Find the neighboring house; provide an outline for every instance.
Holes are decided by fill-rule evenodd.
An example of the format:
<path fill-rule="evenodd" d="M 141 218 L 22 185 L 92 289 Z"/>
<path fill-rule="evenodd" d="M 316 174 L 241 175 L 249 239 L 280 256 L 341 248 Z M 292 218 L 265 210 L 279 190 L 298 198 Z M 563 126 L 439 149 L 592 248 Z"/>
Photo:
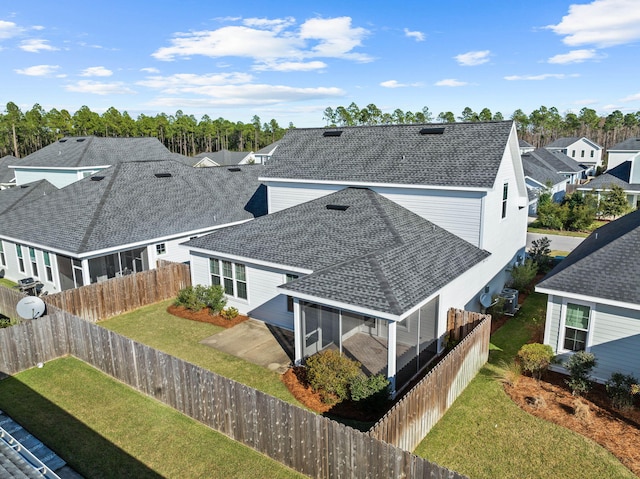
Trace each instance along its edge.
<path fill-rule="evenodd" d="M 588 170 L 588 174 L 593 175 L 598 167 L 602 167 L 602 160 L 603 148 L 594 142 L 584 137 L 564 137 L 556 140 L 545 147 L 547 149 L 551 151 L 557 151 L 563 153 L 576 161 L 582 165 Z"/>
<path fill-rule="evenodd" d="M 636 161 L 640 156 L 640 138 L 634 137 L 620 142 L 608 149 L 607 154 L 607 168 L 609 171 L 613 169 L 627 161 Z M 640 173 L 638 173 L 639 177 Z"/>
<path fill-rule="evenodd" d="M 0 214 L 15 208 L 19 211 L 21 209 L 29 208 L 29 202 L 50 194 L 58 189 L 45 180 L 39 180 L 39 181 L 0 191 Z M 3 229 L 0 223 L 0 231 Z"/>
<path fill-rule="evenodd" d="M 271 158 L 275 151 L 280 141 L 277 141 L 265 147 L 264 147 L 251 155 L 251 159 L 254 163 L 259 164 L 267 164 Z"/>
<path fill-rule="evenodd" d="M 525 180 L 528 189 L 536 192 L 533 198 L 530 195 L 529 210 L 529 216 L 535 216 L 537 213 L 537 203 L 540 193 L 547 191 L 551 194 L 551 197 L 554 202 L 561 202 L 565 195 L 566 189 L 569 179 L 557 173 L 549 168 L 532 156 L 528 155 L 523 155 L 522 157 Z"/>
<path fill-rule="evenodd" d="M 130 273 L 154 268 L 158 259 L 181 262 L 189 260 L 188 253 L 179 243 L 222 227 L 247 221 L 266 213 L 266 190 L 258 180 L 261 167 L 195 169 L 174 161 L 123 162 L 70 185 L 24 204 L 15 205 L 0 216 L 0 267 L 6 270 L 5 277 L 15 281 L 27 277 L 38 278 L 44 285 L 45 291 L 54 292 L 97 282 Z"/>
<path fill-rule="evenodd" d="M 637 264 L 640 259 L 640 210 L 629 214 L 596 230 L 548 274 L 536 287 L 536 291 L 548 294 L 544 343 L 550 345 L 563 363 L 575 351 L 585 350 L 594 354 L 598 361 L 592 377 L 600 381 L 606 381 L 614 371 L 640 377 L 640 281 Z"/>
<path fill-rule="evenodd" d="M 231 305 L 266 322 L 294 330 L 296 341 L 296 361 L 319 349 L 336 345 L 353 331 L 367 332 L 392 348 L 404 327 L 414 334 L 421 314 L 428 319 L 428 344 L 439 352 L 444 346 L 447 310 L 452 307 L 480 310 L 480 295 L 500 292 L 509 276 L 506 270 L 523 259 L 526 241 L 527 191 L 513 122 L 491 122 L 426 125 L 394 125 L 324 129 L 293 129 L 286 133 L 260 178 L 267 186 L 270 215 L 255 223 L 186 243 L 191 252 L 193 284 L 227 284 L 235 293 L 228 295 Z M 398 371 L 389 354 L 387 375 L 393 380 Z M 416 346 L 408 352 L 415 361 L 421 349 Z M 425 269 L 421 249 L 432 267 Z M 437 261 L 429 252 L 436 251 L 442 254 Z M 401 233 L 403 223 L 412 233 Z M 425 244 L 425 238 L 433 238 L 432 246 Z M 302 237 L 291 245 L 290 238 Z"/>
<path fill-rule="evenodd" d="M 609 170 L 604 174 L 599 176 L 582 186 L 577 188 L 578 191 L 596 193 L 599 202 L 601 196 L 608 191 L 610 191 L 614 185 L 620 187 L 625 191 L 630 207 L 636 210 L 640 205 L 640 158 L 637 158 L 632 161 L 626 161 Z"/>
<path fill-rule="evenodd" d="M 206 152 L 198 154 L 193 158 L 198 161 L 192 166 L 197 167 L 228 166 L 233 166 L 250 163 L 252 152 L 233 152 L 225 149 L 214 152 Z"/>
<path fill-rule="evenodd" d="M 536 148 L 525 140 L 519 139 L 519 147 L 521 155 L 535 150 Z"/>
<path fill-rule="evenodd" d="M 573 185 L 579 184 L 581 180 L 586 179 L 586 173 L 585 168 L 562 152 L 549 150 L 545 148 L 540 148 L 521 155 L 523 164 L 528 163 L 543 167 L 556 173 L 568 179 L 568 184 Z"/>
<path fill-rule="evenodd" d="M 9 165 L 15 172 L 16 184 L 20 185 L 33 182 L 38 180 L 45 179 L 55 186 L 61 188 L 81 179 L 99 172 L 111 166 L 130 161 L 162 160 L 171 159 L 173 155 L 157 138 L 104 138 L 88 136 L 86 137 L 69 137 L 63 138 Z"/>
<path fill-rule="evenodd" d="M 15 174 L 12 168 L 9 168 L 8 164 L 15 164 L 19 160 L 15 157 L 11 155 L 8 155 L 0 159 L 0 190 L 2 190 L 13 187 L 16 183 L 15 178 Z"/>

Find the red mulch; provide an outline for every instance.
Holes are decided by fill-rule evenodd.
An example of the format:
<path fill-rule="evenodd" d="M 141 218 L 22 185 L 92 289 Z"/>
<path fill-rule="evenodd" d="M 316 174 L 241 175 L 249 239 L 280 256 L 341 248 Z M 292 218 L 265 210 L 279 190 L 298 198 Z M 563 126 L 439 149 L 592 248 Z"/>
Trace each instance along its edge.
<path fill-rule="evenodd" d="M 617 411 L 612 408 L 603 385 L 597 384 L 583 399 L 573 396 L 564 382 L 567 376 L 548 371 L 541 382 L 527 376 L 522 376 L 515 386 L 505 385 L 505 390 L 515 403 L 530 414 L 565 427 L 593 440 L 608 450 L 636 475 L 640 475 L 640 410 L 637 406 L 627 411 Z"/>
<path fill-rule="evenodd" d="M 244 315 L 239 315 L 235 318 L 230 320 L 226 319 L 219 315 L 214 315 L 210 314 L 210 310 L 206 308 L 199 311 L 193 311 L 181 306 L 170 305 L 166 310 L 171 314 L 186 319 L 201 322 L 205 322 L 226 328 L 230 328 L 250 318 Z"/>

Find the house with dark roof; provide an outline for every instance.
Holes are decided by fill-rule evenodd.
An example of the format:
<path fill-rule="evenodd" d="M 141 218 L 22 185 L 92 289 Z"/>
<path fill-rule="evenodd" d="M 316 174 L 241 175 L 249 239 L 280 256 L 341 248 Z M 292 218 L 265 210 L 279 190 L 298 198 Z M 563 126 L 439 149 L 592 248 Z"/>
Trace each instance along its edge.
<path fill-rule="evenodd" d="M 159 259 L 179 262 L 188 261 L 188 251 L 178 245 L 186 240 L 234 224 L 245 222 L 266 213 L 266 190 L 259 180 L 261 166 L 234 168 L 215 168 L 199 170 L 174 161 L 129 161 L 120 163 L 62 188 L 16 204 L 0 216 L 0 268 L 5 269 L 5 277 L 15 281 L 27 277 L 36 278 L 43 283 L 45 291 L 56 292 L 135 272 L 153 269 Z"/>
<path fill-rule="evenodd" d="M 540 148 L 522 155 L 523 164 L 527 163 L 540 166 L 568 179 L 568 184 L 572 185 L 579 184 L 581 180 L 586 179 L 586 172 L 585 168 L 562 152 L 549 150 L 546 148 Z"/>
<path fill-rule="evenodd" d="M 14 164 L 19 160 L 15 157 L 11 155 L 8 155 L 0 159 L 0 190 L 2 190 L 15 186 L 16 182 L 15 177 L 15 173 L 12 168 L 9 168 L 9 164 Z"/>
<path fill-rule="evenodd" d="M 607 168 L 609 171 L 628 161 L 635 162 L 640 156 L 640 137 L 632 137 L 616 144 L 607 150 Z"/>
<path fill-rule="evenodd" d="M 30 201 L 48 195 L 58 189 L 45 180 L 40 180 L 35 182 L 26 184 L 0 191 L 0 214 L 15 208 L 27 208 Z"/>
<path fill-rule="evenodd" d="M 92 175 L 111 166 L 130 161 L 163 160 L 172 159 L 173 154 L 156 138 L 106 138 L 90 136 L 84 137 L 69 137 L 63 138 L 23 158 L 8 165 L 14 171 L 17 185 L 23 184 L 45 179 L 55 186 L 61 188 L 81 179 Z"/>
<path fill-rule="evenodd" d="M 598 361 L 593 373 L 595 379 L 604 382 L 615 372 L 640 376 L 640 279 L 637 266 L 640 259 L 640 211 L 636 211 L 597 229 L 548 274 L 536 287 L 536 291 L 548 294 L 544 339 L 544 343 L 550 345 L 564 363 L 573 352 L 583 350 L 593 353 Z"/>
<path fill-rule="evenodd" d="M 535 193 L 529 197 L 529 216 L 535 216 L 537 212 L 538 198 L 542 192 L 549 192 L 553 201 L 557 202 L 561 202 L 566 193 L 566 187 L 569 181 L 568 178 L 557 173 L 540 161 L 535 156 L 529 155 L 523 155 L 522 159 L 526 185 L 528 189 Z"/>
<path fill-rule="evenodd" d="M 191 252 L 192 284 L 223 284 L 230 305 L 255 318 L 295 332 L 295 362 L 331 346 L 361 359 L 356 352 L 377 349 L 384 362 L 367 369 L 373 373 L 383 371 L 397 387 L 427 364 L 430 357 L 444 348 L 447 312 L 452 306 L 480 311 L 482 298 L 501 291 L 509 277 L 506 270 L 524 259 L 528 196 L 513 122 L 484 123 L 295 129 L 287 132 L 260 177 L 267 187 L 269 216 L 185 243 Z"/>
<path fill-rule="evenodd" d="M 545 147 L 547 149 L 551 151 L 561 152 L 583 165 L 590 175 L 593 175 L 598 167 L 602 167 L 602 161 L 603 147 L 585 137 L 564 137 L 556 140 Z"/>
<path fill-rule="evenodd" d="M 520 153 L 522 154 L 530 152 L 536 150 L 535 146 L 532 145 L 526 141 L 522 139 L 519 139 L 519 145 Z"/>
<path fill-rule="evenodd" d="M 578 191 L 595 193 L 599 201 L 601 196 L 612 189 L 613 186 L 621 187 L 627 195 L 627 200 L 631 208 L 636 209 L 640 207 L 640 158 L 632 161 L 625 161 L 610 169 L 605 173 L 593 179 L 587 183 L 577 188 Z"/>
<path fill-rule="evenodd" d="M 194 158 L 198 161 L 192 166 L 197 167 L 228 166 L 232 166 L 250 163 L 251 156 L 254 152 L 234 152 L 224 149 L 214 152 L 206 152 L 198 154 Z"/>
<path fill-rule="evenodd" d="M 251 154 L 250 161 L 257 164 L 264 164 L 268 163 L 275 151 L 279 143 L 279 140 L 273 143 L 262 148 L 256 152 Z"/>

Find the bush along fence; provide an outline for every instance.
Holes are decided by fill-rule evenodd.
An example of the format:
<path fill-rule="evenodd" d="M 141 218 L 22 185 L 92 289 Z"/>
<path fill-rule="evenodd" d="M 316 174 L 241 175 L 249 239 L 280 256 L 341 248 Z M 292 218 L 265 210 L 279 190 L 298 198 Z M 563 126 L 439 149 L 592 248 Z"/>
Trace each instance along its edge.
<path fill-rule="evenodd" d="M 369 434 L 373 437 L 394 445 L 405 450 L 414 450 L 472 380 L 488 359 L 491 322 L 491 316 L 466 311 L 450 309 L 449 317 L 459 318 L 460 322 L 465 325 L 462 330 L 468 329 L 466 336 L 421 380 L 382 418 L 370 429 Z"/>
<path fill-rule="evenodd" d="M 394 477 L 444 479 L 456 479 L 466 477 L 428 461 L 398 447 L 324 417 L 307 411 L 261 392 L 139 343 L 49 305 L 47 316 L 0 330 L 0 373 L 12 374 L 64 355 L 72 355 L 141 392 L 155 398 L 202 423 L 254 449 L 295 470 L 314 478 L 385 478 Z"/>
<path fill-rule="evenodd" d="M 164 262 L 156 269 L 141 272 L 61 292 L 43 297 L 46 303 L 92 322 L 96 322 L 150 304 L 175 297 L 180 289 L 191 285 L 190 269 L 188 264 Z"/>

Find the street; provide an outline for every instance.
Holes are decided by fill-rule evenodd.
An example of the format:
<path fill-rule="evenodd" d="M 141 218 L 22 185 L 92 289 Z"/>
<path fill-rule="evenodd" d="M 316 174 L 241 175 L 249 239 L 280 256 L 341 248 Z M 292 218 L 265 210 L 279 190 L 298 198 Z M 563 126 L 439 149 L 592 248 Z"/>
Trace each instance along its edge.
<path fill-rule="evenodd" d="M 528 250 L 531 246 L 532 241 L 539 239 L 546 236 L 551 240 L 550 246 L 551 250 L 563 251 L 567 251 L 569 252 L 576 248 L 584 239 L 584 238 L 565 236 L 545 234 L 527 233 L 527 248 Z"/>

